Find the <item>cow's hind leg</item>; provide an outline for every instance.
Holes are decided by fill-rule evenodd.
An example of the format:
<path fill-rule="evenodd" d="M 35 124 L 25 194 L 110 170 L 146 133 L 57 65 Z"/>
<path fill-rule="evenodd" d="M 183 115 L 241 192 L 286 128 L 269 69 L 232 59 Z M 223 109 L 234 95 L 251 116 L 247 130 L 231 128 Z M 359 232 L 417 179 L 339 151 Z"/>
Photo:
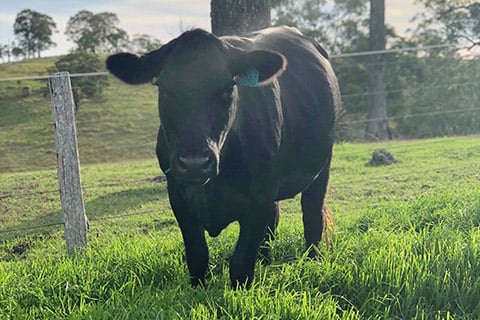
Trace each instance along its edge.
<path fill-rule="evenodd" d="M 259 248 L 265 236 L 268 225 L 275 215 L 276 206 L 274 202 L 257 202 L 253 203 L 249 214 L 239 221 L 240 227 L 240 233 L 234 253 L 230 260 L 230 275 L 231 283 L 233 288 L 244 287 L 249 288 L 253 279 L 255 264 Z"/>
<path fill-rule="evenodd" d="M 323 169 L 319 176 L 316 179 L 310 186 L 309 188 L 302 192 L 301 203 L 303 215 L 304 235 L 308 252 L 308 257 L 314 258 L 318 256 L 318 246 L 321 240 L 322 234 L 326 227 L 326 223 L 324 213 L 324 202 L 329 176 L 329 162 Z"/>

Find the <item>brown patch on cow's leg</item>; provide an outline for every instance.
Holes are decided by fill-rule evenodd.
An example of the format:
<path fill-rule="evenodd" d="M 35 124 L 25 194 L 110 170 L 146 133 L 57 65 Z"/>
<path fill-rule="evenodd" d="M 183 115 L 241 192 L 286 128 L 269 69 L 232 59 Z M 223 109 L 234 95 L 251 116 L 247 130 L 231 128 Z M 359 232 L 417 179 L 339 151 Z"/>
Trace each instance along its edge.
<path fill-rule="evenodd" d="M 323 231 L 325 242 L 327 246 L 330 246 L 330 235 L 331 231 L 333 234 L 334 230 L 334 222 L 333 213 L 326 203 L 324 203 L 323 208 Z"/>

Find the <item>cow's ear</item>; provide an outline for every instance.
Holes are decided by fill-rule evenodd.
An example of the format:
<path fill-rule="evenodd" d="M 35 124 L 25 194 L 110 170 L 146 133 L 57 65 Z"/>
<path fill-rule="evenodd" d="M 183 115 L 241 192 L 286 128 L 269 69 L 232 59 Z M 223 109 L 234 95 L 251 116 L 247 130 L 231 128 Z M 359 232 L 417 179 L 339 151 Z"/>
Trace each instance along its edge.
<path fill-rule="evenodd" d="M 273 51 L 261 50 L 255 50 L 241 55 L 234 62 L 235 67 L 233 68 L 235 75 L 235 79 L 238 85 L 243 86 L 252 87 L 263 86 L 268 84 L 273 81 L 276 77 L 280 76 L 286 68 L 287 62 L 286 58 L 281 54 Z"/>
<path fill-rule="evenodd" d="M 106 61 L 106 66 L 108 70 L 115 76 L 121 80 L 129 84 L 138 84 L 147 82 L 145 75 L 140 72 L 141 68 L 141 62 L 140 58 L 136 55 L 129 53 L 120 53 L 109 56 Z"/>
<path fill-rule="evenodd" d="M 157 50 L 140 57 L 134 54 L 128 53 L 120 53 L 109 56 L 106 61 L 106 67 L 112 74 L 121 80 L 129 84 L 141 84 L 151 82 L 153 78 L 159 75 L 161 68 L 161 58 L 163 55 L 160 50 Z"/>

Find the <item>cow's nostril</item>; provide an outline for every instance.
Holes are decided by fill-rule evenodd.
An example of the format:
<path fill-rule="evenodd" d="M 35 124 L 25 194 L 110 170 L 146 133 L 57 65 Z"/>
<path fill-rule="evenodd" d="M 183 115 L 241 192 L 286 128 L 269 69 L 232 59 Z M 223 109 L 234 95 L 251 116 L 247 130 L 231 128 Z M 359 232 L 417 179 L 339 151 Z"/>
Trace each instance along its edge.
<path fill-rule="evenodd" d="M 189 161 L 187 157 L 180 156 L 179 158 L 178 156 L 178 166 L 180 170 L 186 171 L 188 168 L 188 163 Z"/>
<path fill-rule="evenodd" d="M 204 155 L 200 156 L 179 156 L 178 159 L 178 168 L 182 171 L 207 171 L 210 169 L 212 160 L 210 159 L 212 158 L 208 155 Z"/>
<path fill-rule="evenodd" d="M 209 156 L 207 156 L 201 159 L 202 163 L 203 161 L 202 169 L 207 170 L 210 168 L 211 161 L 211 157 Z"/>

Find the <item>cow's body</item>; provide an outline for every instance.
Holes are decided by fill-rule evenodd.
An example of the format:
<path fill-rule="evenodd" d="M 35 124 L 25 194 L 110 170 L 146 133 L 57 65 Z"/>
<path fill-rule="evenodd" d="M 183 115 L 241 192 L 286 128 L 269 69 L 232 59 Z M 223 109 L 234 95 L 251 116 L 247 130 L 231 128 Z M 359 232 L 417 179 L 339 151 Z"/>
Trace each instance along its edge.
<path fill-rule="evenodd" d="M 242 37 L 217 37 L 200 30 L 189 31 L 158 50 L 139 58 L 126 54 L 113 55 L 107 63 L 109 70 L 127 83 L 141 83 L 153 77 L 159 88 L 159 108 L 161 123 L 157 143 L 157 153 L 161 169 L 166 173 L 170 202 L 182 232 L 186 249 L 187 261 L 193 285 L 203 282 L 208 264 L 208 251 L 203 230 L 216 237 L 232 220 L 240 223 L 240 236 L 230 263 L 230 275 L 233 286 L 251 283 L 258 248 L 265 237 L 272 236 L 276 223 L 277 201 L 302 193 L 302 206 L 306 243 L 313 257 L 316 252 L 314 246 L 319 244 L 323 228 L 322 210 L 327 185 L 333 143 L 336 114 L 340 106 L 340 96 L 337 82 L 323 49 L 291 27 L 268 28 Z M 230 87 L 227 82 L 228 77 L 236 80 Z M 259 77 L 260 85 L 256 84 L 255 76 Z M 268 250 L 264 249 L 263 255 L 268 255 Z"/>

